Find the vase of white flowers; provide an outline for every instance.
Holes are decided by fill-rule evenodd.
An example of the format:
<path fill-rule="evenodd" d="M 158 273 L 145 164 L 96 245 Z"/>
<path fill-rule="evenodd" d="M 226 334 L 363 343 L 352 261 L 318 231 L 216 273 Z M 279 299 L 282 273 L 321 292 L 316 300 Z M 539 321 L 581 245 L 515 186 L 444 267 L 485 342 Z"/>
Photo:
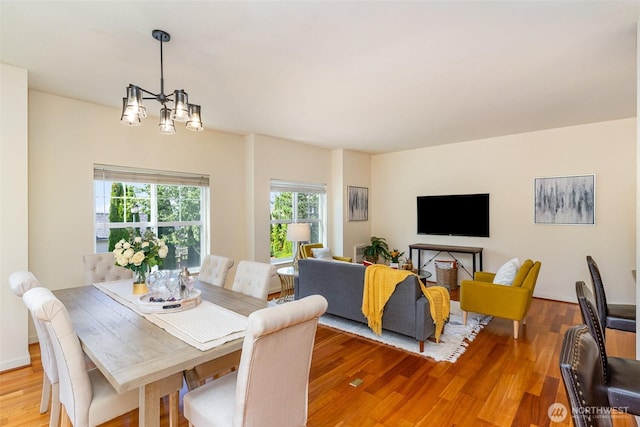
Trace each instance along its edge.
<path fill-rule="evenodd" d="M 143 236 L 139 236 L 134 229 L 129 229 L 129 240 L 121 239 L 115 246 L 113 252 L 115 259 L 115 264 L 133 271 L 134 277 L 133 294 L 143 294 L 148 292 L 146 280 L 151 268 L 155 266 L 161 266 L 168 253 L 168 248 L 162 239 L 158 239 L 152 231 L 147 229 Z"/>

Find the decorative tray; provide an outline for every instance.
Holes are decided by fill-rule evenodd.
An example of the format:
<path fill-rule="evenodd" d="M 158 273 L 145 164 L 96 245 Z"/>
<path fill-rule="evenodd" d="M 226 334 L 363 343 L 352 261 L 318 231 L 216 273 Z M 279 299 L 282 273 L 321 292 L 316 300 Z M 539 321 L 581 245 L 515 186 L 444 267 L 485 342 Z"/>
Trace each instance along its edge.
<path fill-rule="evenodd" d="M 187 310 L 195 307 L 201 303 L 201 291 L 197 289 L 193 289 L 189 297 L 185 299 L 178 299 L 172 298 L 166 299 L 166 293 L 156 292 L 152 292 L 139 296 L 136 302 L 136 305 L 139 310 L 144 313 L 169 313 Z"/>

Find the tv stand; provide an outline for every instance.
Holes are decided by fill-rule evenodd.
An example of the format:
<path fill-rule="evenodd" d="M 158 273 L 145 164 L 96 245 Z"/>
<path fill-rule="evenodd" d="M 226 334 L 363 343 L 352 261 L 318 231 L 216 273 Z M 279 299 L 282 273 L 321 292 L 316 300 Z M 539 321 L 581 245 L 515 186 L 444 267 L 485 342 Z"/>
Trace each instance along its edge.
<path fill-rule="evenodd" d="M 413 263 L 413 251 L 417 249 L 417 264 L 415 264 L 419 270 L 430 263 L 442 252 L 448 253 L 452 258 L 456 260 L 461 267 L 473 278 L 476 271 L 476 258 L 479 258 L 479 271 L 482 271 L 483 267 L 482 254 L 483 248 L 479 247 L 455 246 L 431 244 L 418 243 L 409 245 L 410 257 Z M 472 254 L 473 264 L 472 272 L 470 273 L 464 266 L 452 253 L 459 253 Z M 422 266 L 421 262 L 421 251 L 434 251 L 438 252 Z"/>

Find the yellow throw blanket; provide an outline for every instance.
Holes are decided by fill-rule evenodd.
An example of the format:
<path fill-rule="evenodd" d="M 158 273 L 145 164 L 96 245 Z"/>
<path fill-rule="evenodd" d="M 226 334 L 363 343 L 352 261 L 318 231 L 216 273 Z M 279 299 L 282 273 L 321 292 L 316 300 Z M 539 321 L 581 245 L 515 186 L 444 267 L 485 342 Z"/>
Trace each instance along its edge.
<path fill-rule="evenodd" d="M 430 314 L 436 326 L 435 331 L 435 339 L 439 344 L 439 339 L 444 327 L 444 324 L 449 317 L 450 311 L 450 295 L 448 290 L 442 286 L 435 286 L 427 287 L 423 285 L 421 281 L 420 282 L 421 288 L 423 293 L 429 302 L 430 304 Z"/>
<path fill-rule="evenodd" d="M 362 312 L 368 321 L 368 325 L 376 335 L 381 335 L 382 331 L 382 319 L 384 307 L 395 290 L 395 287 L 407 277 L 415 274 L 409 271 L 393 269 L 385 265 L 374 264 L 367 267 L 365 273 L 362 307 Z"/>

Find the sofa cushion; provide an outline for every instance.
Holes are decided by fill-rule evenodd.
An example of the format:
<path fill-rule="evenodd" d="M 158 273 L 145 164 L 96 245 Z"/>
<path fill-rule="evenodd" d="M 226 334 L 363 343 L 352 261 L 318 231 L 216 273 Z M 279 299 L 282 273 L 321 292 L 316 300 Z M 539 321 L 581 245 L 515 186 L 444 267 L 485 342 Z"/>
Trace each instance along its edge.
<path fill-rule="evenodd" d="M 515 278 L 519 268 L 519 262 L 518 258 L 513 258 L 508 261 L 501 266 L 496 273 L 493 282 L 494 284 L 505 285 L 510 286 L 513 282 Z"/>

